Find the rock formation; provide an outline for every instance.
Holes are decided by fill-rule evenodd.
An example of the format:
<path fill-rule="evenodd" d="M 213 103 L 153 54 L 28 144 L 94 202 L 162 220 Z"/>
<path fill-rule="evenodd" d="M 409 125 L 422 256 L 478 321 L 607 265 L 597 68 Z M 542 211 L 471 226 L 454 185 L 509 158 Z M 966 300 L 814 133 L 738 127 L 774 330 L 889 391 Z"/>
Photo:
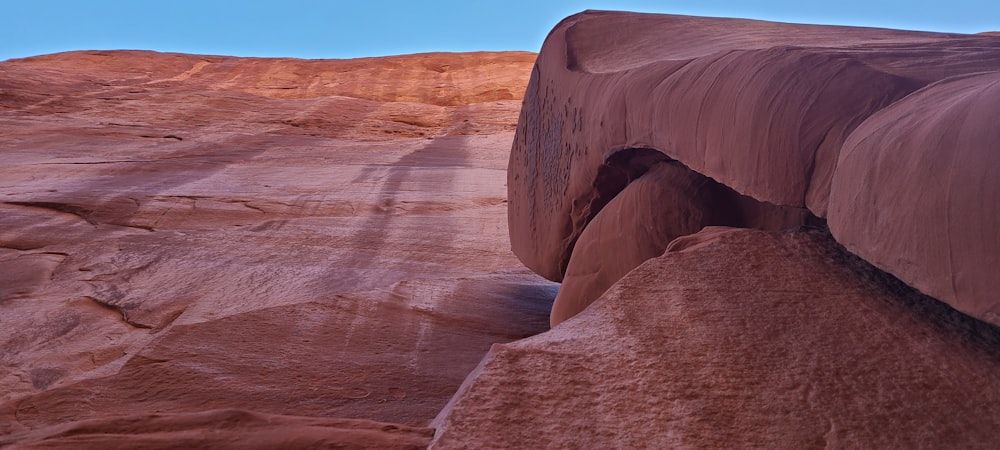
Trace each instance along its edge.
<path fill-rule="evenodd" d="M 816 233 L 781 233 L 752 230 L 710 229 L 675 241 L 674 248 L 631 271 L 585 311 L 548 332 L 510 344 L 496 344 L 436 422 L 436 448 L 932 448 L 995 448 L 1000 416 L 1000 335 L 996 328 L 963 315 L 937 301 L 915 293 L 840 250 L 828 236 Z"/>
<path fill-rule="evenodd" d="M 434 448 L 642 448 L 994 448 L 1000 421 L 1000 299 L 1000 232 L 1000 126 L 1000 39 L 993 37 L 770 23 L 742 20 L 589 11 L 564 19 L 546 38 L 528 86 L 508 167 L 509 225 L 513 250 L 530 269 L 562 284 L 551 312 L 551 332 L 494 347 L 435 421 Z"/>
<path fill-rule="evenodd" d="M 852 251 L 924 292 L 974 316 L 995 324 L 1000 324 L 1000 158 L 1000 71 L 948 78 L 933 84 L 878 112 L 860 125 L 844 144 L 833 180 L 830 202 L 830 227 L 839 241 Z"/>
<path fill-rule="evenodd" d="M 256 59 L 129 51 L 75 52 L 0 62 L 0 443 L 23 448 L 192 447 L 504 448 L 997 447 L 1000 420 L 1000 281 L 1000 152 L 1000 39 L 994 37 L 589 11 L 557 24 L 539 53 L 428 54 L 349 60 Z"/>
<path fill-rule="evenodd" d="M 1000 278 L 994 275 L 1000 263 L 1000 185 L 997 125 L 1000 41 L 993 36 L 944 34 L 631 13 L 587 12 L 565 19 L 551 32 L 543 46 L 526 93 L 508 174 L 512 249 L 529 268 L 554 281 L 567 277 L 575 242 L 624 184 L 606 182 L 603 173 L 619 159 L 618 152 L 649 148 L 756 201 L 809 210 L 816 218 L 828 220 L 835 237 L 852 251 L 913 286 L 975 317 L 1000 325 Z"/>
<path fill-rule="evenodd" d="M 782 208 L 740 195 L 722 185 L 675 162 L 663 162 L 652 165 L 647 172 L 630 183 L 596 215 L 579 237 L 551 313 L 551 326 L 556 325 L 582 311 L 616 281 L 646 260 L 660 255 L 674 239 L 700 231 L 705 226 L 726 226 L 772 230 L 778 230 L 804 225 L 808 222 L 808 214 L 803 208 Z"/>
<path fill-rule="evenodd" d="M 140 447 L 194 442 L 210 447 L 251 442 L 376 442 L 427 443 L 431 432 L 425 428 L 491 346 L 545 331 L 555 286 L 524 270 L 508 249 L 504 179 L 517 113 L 535 55 L 528 53 L 433 54 L 341 61 L 234 58 L 125 51 L 65 53 L 0 63 L 0 384 L 0 443 L 101 447 L 114 438 Z"/>

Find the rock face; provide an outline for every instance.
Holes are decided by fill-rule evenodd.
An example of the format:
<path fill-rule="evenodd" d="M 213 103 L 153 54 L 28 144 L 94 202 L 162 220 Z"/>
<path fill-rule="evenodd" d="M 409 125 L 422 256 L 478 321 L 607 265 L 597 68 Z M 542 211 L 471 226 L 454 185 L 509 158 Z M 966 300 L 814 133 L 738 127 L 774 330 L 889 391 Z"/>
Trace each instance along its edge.
<path fill-rule="evenodd" d="M 286 416 L 254 413 L 235 409 L 226 409 L 184 414 L 156 414 L 86 420 L 55 426 L 17 436 L 15 441 L 0 437 L 0 444 L 16 442 L 18 448 L 133 448 L 156 449 L 201 448 L 368 448 L 408 450 L 425 448 L 433 434 L 431 429 L 380 423 L 358 419 L 340 419 Z"/>
<path fill-rule="evenodd" d="M 675 162 L 654 164 L 647 172 L 629 184 L 602 209 L 589 224 L 578 239 L 550 315 L 551 325 L 555 326 L 583 310 L 623 276 L 646 260 L 661 255 L 670 243 L 677 238 L 697 232 L 707 226 L 726 226 L 777 230 L 805 225 L 808 220 L 808 212 L 801 208 L 778 207 L 740 195 L 722 185 Z"/>
<path fill-rule="evenodd" d="M 601 210 L 626 184 L 604 184 L 602 175 L 621 152 L 649 148 L 757 201 L 808 210 L 818 219 L 828 220 L 835 238 L 860 255 L 909 284 L 975 317 L 1000 325 L 1000 277 L 995 276 L 1000 246 L 996 225 L 1000 222 L 1000 181 L 997 156 L 997 74 L 1000 69 L 1000 40 L 993 36 L 943 34 L 630 13 L 586 12 L 564 19 L 546 38 L 528 86 L 508 171 L 512 249 L 528 267 L 556 282 L 568 276 L 575 245 Z"/>
<path fill-rule="evenodd" d="M 343 442 L 428 442 L 431 433 L 424 429 L 491 345 L 543 332 L 555 286 L 524 270 L 509 250 L 504 186 L 506 162 L 534 53 L 431 54 L 344 61 L 256 59 L 133 52 L 79 52 L 0 62 L 0 352 L 0 436 L 0 442 L 102 446 L 112 435 L 139 446 L 176 442 L 239 446 L 282 428 L 304 430 L 302 445 L 344 437 Z M 259 441 L 284 445 L 277 434 Z"/>
<path fill-rule="evenodd" d="M 538 58 L 529 53 L 428 54 L 343 61 L 237 58 L 137 52 L 77 52 L 0 62 L 0 446 L 40 447 L 383 448 L 803 448 L 995 448 L 1000 427 L 1000 286 L 1000 152 L 1000 38 L 626 13 L 585 12 L 566 19 L 551 32 Z"/>
<path fill-rule="evenodd" d="M 588 309 L 546 333 L 509 344 L 496 344 L 436 422 L 435 448 L 995 448 L 1000 415 L 1000 331 L 903 286 L 845 252 L 825 234 L 708 228 L 704 232 L 677 239 L 666 254 L 649 260 L 625 276 Z"/>
<path fill-rule="evenodd" d="M 840 241 L 853 252 L 894 274 L 925 293 L 947 302 L 958 309 L 995 324 L 1000 323 L 1000 153 L 1000 71 L 946 79 L 919 91 L 875 114 L 858 127 L 845 144 L 839 160 L 830 201 L 830 227 Z"/>
<path fill-rule="evenodd" d="M 538 274 L 563 282 L 552 309 L 550 331 L 512 343 L 496 344 L 433 423 L 435 448 L 995 448 L 1000 420 L 1000 300 L 996 273 L 1000 256 L 1000 126 L 1000 41 L 994 37 L 954 35 L 611 12 L 585 12 L 565 19 L 549 35 L 536 62 L 524 101 L 508 169 L 510 238 L 516 255 Z"/>

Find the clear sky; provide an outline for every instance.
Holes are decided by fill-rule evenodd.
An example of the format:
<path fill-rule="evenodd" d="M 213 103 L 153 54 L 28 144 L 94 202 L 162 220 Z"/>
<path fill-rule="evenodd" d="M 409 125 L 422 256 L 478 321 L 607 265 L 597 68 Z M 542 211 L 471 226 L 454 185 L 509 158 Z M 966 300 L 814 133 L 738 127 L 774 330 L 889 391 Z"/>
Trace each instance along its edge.
<path fill-rule="evenodd" d="M 141 49 L 190 53 L 248 56 L 284 56 L 306 58 L 345 58 L 436 51 L 513 50 L 537 51 L 548 31 L 563 17 L 587 9 L 604 9 L 747 18 L 793 22 L 853 25 L 966 33 L 1000 30 L 1000 0 L 687 0 L 665 1 L 510 0 L 502 1 L 415 1 L 365 0 L 351 1 L 285 0 L 279 1 L 247 0 L 0 0 L 0 60 L 62 51 L 88 49 Z"/>

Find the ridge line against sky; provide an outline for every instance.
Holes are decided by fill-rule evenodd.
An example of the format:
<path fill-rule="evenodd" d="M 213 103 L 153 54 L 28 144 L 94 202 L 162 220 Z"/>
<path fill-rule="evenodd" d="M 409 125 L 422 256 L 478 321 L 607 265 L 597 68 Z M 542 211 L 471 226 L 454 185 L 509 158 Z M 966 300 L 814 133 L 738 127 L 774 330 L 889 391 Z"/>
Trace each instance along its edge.
<path fill-rule="evenodd" d="M 619 10 L 722 17 L 733 17 L 790 22 L 863 26 L 961 33 L 1000 31 L 1000 2 L 993 0 L 952 0 L 947 2 L 920 0 L 844 0 L 836 2 L 808 2 L 783 0 L 595 1 L 447 1 L 427 2 L 372 0 L 355 2 L 294 0 L 276 1 L 248 0 L 244 1 L 178 0 L 151 3 L 143 0 L 40 0 L 31 2 L 15 1 L 3 3 L 4 26 L 0 28 L 0 60 L 73 50 L 130 49 L 217 55 L 314 58 L 348 58 L 439 51 L 520 50 L 537 51 L 547 33 L 561 18 L 586 9 Z"/>

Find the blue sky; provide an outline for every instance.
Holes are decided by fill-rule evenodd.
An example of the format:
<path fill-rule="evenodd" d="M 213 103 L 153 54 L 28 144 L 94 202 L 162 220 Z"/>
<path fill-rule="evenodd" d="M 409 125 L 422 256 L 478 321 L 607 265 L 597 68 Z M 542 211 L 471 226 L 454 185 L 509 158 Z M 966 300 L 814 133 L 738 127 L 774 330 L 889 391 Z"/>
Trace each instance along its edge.
<path fill-rule="evenodd" d="M 563 17 L 585 9 L 604 9 L 747 18 L 793 22 L 839 24 L 967 33 L 1000 30 L 1000 0 L 913 0 L 905 1 L 813 0 L 560 1 L 398 1 L 376 0 L 359 1 L 163 0 L 1 0 L 0 60 L 70 50 L 93 49 L 142 49 L 191 53 L 249 56 L 285 56 L 307 58 L 345 58 L 434 51 L 519 50 L 537 51 L 547 32 Z"/>

